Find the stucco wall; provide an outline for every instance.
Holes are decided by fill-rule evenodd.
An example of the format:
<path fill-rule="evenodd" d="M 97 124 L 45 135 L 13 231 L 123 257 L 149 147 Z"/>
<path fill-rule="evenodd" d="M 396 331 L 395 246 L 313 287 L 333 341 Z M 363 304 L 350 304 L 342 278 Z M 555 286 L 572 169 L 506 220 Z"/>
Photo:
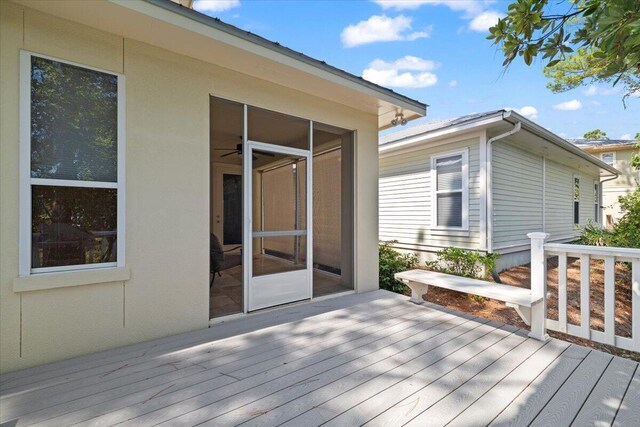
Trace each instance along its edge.
<path fill-rule="evenodd" d="M 360 292 L 377 289 L 377 117 L 216 66 L 40 13 L 3 0 L 0 4 L 1 143 L 0 224 L 0 359 L 3 372 L 208 326 L 209 138 L 209 94 L 356 130 L 356 289 Z M 18 247 L 19 49 L 26 50 L 124 74 L 126 79 L 126 264 L 131 270 L 131 280 L 28 292 L 13 292 L 13 281 L 18 275 Z"/>
<path fill-rule="evenodd" d="M 603 216 L 604 224 L 607 225 L 607 214 L 615 221 L 619 220 L 622 215 L 619 203 L 618 198 L 634 191 L 640 180 L 640 171 L 633 169 L 630 165 L 632 154 L 639 151 L 631 147 L 625 150 L 618 150 L 614 151 L 615 155 L 614 167 L 621 172 L 620 176 L 614 180 L 608 181 L 603 184 L 602 204 L 603 208 Z M 598 157 L 606 150 L 601 152 L 592 154 Z"/>

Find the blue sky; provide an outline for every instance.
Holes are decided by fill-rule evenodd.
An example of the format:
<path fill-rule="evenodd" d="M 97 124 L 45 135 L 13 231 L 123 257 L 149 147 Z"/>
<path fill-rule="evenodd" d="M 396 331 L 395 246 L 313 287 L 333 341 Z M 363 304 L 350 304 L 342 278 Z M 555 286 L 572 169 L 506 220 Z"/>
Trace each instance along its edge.
<path fill-rule="evenodd" d="M 386 0 L 316 1 L 220 0 L 210 1 L 196 0 L 194 8 L 236 26 L 383 85 L 430 105 L 427 121 L 502 108 L 512 108 L 563 137 L 571 138 L 580 137 L 587 131 L 597 128 L 604 130 L 611 139 L 629 138 L 640 131 L 640 97 L 629 98 L 625 110 L 620 89 L 604 85 L 578 88 L 566 93 L 553 94 L 545 86 L 546 82 L 540 62 L 528 67 L 519 62 L 504 73 L 501 53 L 486 39 L 487 29 L 507 8 L 509 1 L 481 0 L 416 0 L 402 1 Z"/>

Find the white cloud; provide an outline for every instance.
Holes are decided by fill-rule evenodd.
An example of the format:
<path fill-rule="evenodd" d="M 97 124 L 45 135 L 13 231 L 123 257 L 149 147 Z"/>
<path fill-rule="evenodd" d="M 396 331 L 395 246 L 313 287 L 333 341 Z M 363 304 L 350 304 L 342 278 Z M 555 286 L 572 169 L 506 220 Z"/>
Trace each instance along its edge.
<path fill-rule="evenodd" d="M 622 135 L 621 135 L 619 139 L 626 140 L 628 140 L 633 139 L 632 135 L 630 133 L 626 133 Z"/>
<path fill-rule="evenodd" d="M 629 95 L 630 97 L 639 98 L 640 98 L 640 89 L 638 90 L 637 90 L 633 92 Z"/>
<path fill-rule="evenodd" d="M 240 0 L 196 0 L 193 5 L 193 9 L 202 13 L 209 14 L 221 12 L 240 6 Z"/>
<path fill-rule="evenodd" d="M 475 16 L 481 13 L 484 9 L 482 1 L 476 0 L 374 0 L 374 2 L 381 6 L 383 9 L 404 10 L 414 10 L 419 8 L 424 5 L 444 5 L 455 11 L 464 11 L 469 16 Z"/>
<path fill-rule="evenodd" d="M 583 90 L 584 96 L 593 96 L 597 95 L 606 96 L 613 95 L 621 93 L 621 88 L 619 87 L 604 88 L 594 85 L 590 85 L 587 89 Z"/>
<path fill-rule="evenodd" d="M 487 10 L 476 16 L 471 20 L 469 24 L 469 28 L 474 31 L 480 32 L 484 32 L 488 31 L 490 27 L 496 25 L 499 19 L 505 16 L 505 15 L 496 11 L 491 10 Z"/>
<path fill-rule="evenodd" d="M 523 116 L 535 119 L 538 117 L 538 110 L 533 106 L 525 106 L 521 108 L 519 108 L 505 107 L 506 110 L 510 110 L 514 111 Z"/>
<path fill-rule="evenodd" d="M 458 83 L 456 80 L 453 80 L 448 83 L 449 87 L 453 88 L 457 87 Z"/>
<path fill-rule="evenodd" d="M 439 6 L 445 6 L 454 11 L 461 12 L 464 19 L 470 20 L 469 25 L 469 29 L 480 32 L 485 32 L 496 23 L 498 19 L 505 15 L 494 10 L 490 10 L 485 7 L 494 1 L 482 0 L 372 0 L 377 4 L 381 6 L 384 10 L 391 9 L 398 11 L 407 10 L 414 10 L 419 8 L 424 5 Z"/>
<path fill-rule="evenodd" d="M 436 67 L 436 62 L 413 56 L 406 56 L 393 62 L 387 62 L 381 59 L 377 59 L 370 63 L 367 69 L 363 71 L 362 76 L 364 79 L 383 86 L 406 88 L 422 88 L 432 86 L 437 83 L 437 76 L 432 72 Z"/>
<path fill-rule="evenodd" d="M 525 106 L 519 109 L 516 109 L 516 112 L 526 117 L 530 117 L 530 118 L 534 119 L 538 117 L 538 110 L 533 106 Z"/>
<path fill-rule="evenodd" d="M 402 15 L 392 18 L 385 15 L 374 15 L 368 19 L 347 27 L 342 32 L 341 37 L 343 45 L 348 48 L 369 43 L 388 41 L 408 40 L 412 41 L 421 38 L 429 37 L 429 27 L 423 31 L 407 33 L 412 29 L 412 18 Z"/>
<path fill-rule="evenodd" d="M 568 101 L 554 105 L 553 108 L 557 110 L 572 111 L 578 110 L 582 108 L 582 104 L 579 100 L 573 99 L 575 100 Z"/>
<path fill-rule="evenodd" d="M 583 91 L 584 95 L 589 96 L 595 96 L 597 93 L 597 89 L 595 85 L 590 85 L 587 89 Z"/>

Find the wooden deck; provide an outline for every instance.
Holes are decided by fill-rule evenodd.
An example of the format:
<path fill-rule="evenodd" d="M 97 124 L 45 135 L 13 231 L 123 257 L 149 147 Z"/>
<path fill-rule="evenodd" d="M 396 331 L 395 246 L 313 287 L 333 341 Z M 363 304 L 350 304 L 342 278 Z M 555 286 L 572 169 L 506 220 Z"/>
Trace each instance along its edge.
<path fill-rule="evenodd" d="M 348 426 L 415 426 L 599 425 L 640 426 L 640 370 L 637 363 L 557 340 L 544 343 L 527 338 L 524 331 L 432 305 L 415 306 L 399 295 L 379 291 L 287 307 L 220 324 L 211 328 L 4 375 L 0 390 L 0 420 L 7 425 L 174 425 L 313 426 L 317 425 Z"/>

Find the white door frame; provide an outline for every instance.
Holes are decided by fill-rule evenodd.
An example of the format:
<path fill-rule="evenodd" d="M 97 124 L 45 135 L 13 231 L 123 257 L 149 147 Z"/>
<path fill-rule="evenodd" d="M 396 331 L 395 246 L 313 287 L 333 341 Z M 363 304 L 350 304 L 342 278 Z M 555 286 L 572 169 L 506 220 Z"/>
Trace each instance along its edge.
<path fill-rule="evenodd" d="M 313 254 L 312 228 L 313 222 L 312 155 L 312 151 L 248 140 L 245 136 L 243 151 L 243 190 L 244 204 L 243 239 L 244 311 L 247 312 L 295 301 L 312 298 Z M 258 236 L 253 230 L 253 182 L 252 159 L 254 149 L 273 153 L 298 156 L 306 159 L 306 229 L 304 233 L 296 231 L 260 232 Z M 273 235 L 306 235 L 306 269 L 261 276 L 253 278 L 253 237 L 261 237 L 266 233 Z M 260 293 L 260 289 L 265 289 L 269 292 Z M 248 135 L 245 128 L 244 135 Z M 310 132 L 313 126 L 311 122 Z"/>

